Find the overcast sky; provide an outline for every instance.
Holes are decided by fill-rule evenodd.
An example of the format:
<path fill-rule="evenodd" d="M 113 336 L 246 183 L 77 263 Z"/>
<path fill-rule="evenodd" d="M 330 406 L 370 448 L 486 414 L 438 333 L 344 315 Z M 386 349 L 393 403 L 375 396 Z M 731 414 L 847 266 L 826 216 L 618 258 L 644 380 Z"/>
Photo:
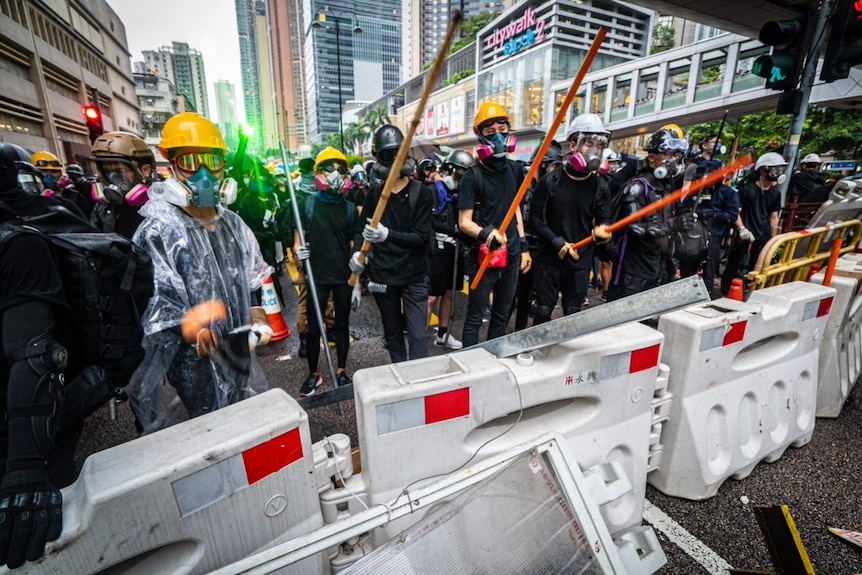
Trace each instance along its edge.
<path fill-rule="evenodd" d="M 204 56 L 210 114 L 213 119 L 217 119 L 213 84 L 219 80 L 227 80 L 234 84 L 238 118 L 244 118 L 237 25 L 234 0 L 106 0 L 125 25 L 129 49 L 133 62 L 143 60 L 142 51 L 171 45 L 173 41 L 186 42 Z"/>

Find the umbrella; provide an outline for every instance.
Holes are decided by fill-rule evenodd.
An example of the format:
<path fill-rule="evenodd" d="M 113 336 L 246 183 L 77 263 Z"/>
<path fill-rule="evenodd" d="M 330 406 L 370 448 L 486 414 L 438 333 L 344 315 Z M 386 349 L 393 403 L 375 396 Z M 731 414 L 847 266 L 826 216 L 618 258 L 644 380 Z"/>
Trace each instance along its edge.
<path fill-rule="evenodd" d="M 414 138 L 411 143 L 410 151 L 410 155 L 417 160 L 424 158 L 432 154 L 440 151 L 440 147 L 433 141 L 427 138 Z"/>

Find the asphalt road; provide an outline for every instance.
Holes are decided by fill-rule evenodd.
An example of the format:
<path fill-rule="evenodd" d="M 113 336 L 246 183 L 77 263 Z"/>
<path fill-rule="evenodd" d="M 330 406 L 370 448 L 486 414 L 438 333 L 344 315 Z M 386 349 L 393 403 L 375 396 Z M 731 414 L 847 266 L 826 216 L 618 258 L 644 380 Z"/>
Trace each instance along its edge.
<path fill-rule="evenodd" d="M 862 573 L 862 550 L 830 534 L 826 528 L 835 526 L 862 532 L 862 494 L 857 483 L 862 475 L 862 387 L 856 385 L 838 419 L 818 419 L 810 444 L 797 449 L 791 447 L 774 463 L 760 463 L 747 478 L 740 480 L 728 479 L 713 498 L 703 501 L 690 501 L 667 496 L 647 485 L 647 500 L 675 523 L 656 522 L 658 535 L 668 559 L 667 565 L 658 572 L 663 575 L 695 575 L 726 572 L 715 566 L 723 561 L 735 568 L 775 571 L 753 512 L 755 505 L 785 504 L 789 507 L 817 575 L 850 575 Z M 388 353 L 382 345 L 382 329 L 377 309 L 371 296 L 365 296 L 359 310 L 351 315 L 351 330 L 356 337 L 350 351 L 347 373 L 389 362 Z M 295 333 L 287 339 L 259 350 L 259 359 L 271 385 L 280 387 L 296 397 L 301 383 L 308 375 L 306 360 L 297 356 L 298 340 Z M 127 405 L 120 405 L 116 422 L 109 419 L 106 407 L 88 420 L 79 451 L 80 457 L 137 437 Z M 315 442 L 330 433 L 348 433 L 354 446 L 358 445 L 353 401 L 345 401 L 343 417 L 335 405 L 312 410 L 309 415 L 312 438 Z M 284 313 L 289 326 L 296 326 L 296 298 L 288 280 L 283 282 L 287 299 Z M 459 336 L 467 297 L 460 295 L 456 298 L 454 333 Z M 686 550 L 672 541 L 677 539 L 674 523 L 691 534 L 691 539 L 683 538 Z M 591 293 L 591 305 L 601 305 L 598 293 Z M 431 343 L 431 354 L 445 353 Z M 325 376 L 324 390 L 330 388 L 329 376 Z M 325 362 L 321 356 L 321 372 L 326 372 Z"/>

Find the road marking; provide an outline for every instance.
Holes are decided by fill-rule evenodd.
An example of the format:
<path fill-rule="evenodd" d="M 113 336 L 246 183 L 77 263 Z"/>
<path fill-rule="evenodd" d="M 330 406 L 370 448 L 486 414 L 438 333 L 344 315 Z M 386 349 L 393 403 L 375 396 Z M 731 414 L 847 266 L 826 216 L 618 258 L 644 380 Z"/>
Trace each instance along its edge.
<path fill-rule="evenodd" d="M 643 518 L 657 530 L 662 532 L 669 540 L 675 544 L 702 566 L 712 575 L 728 575 L 732 566 L 660 509 L 645 499 Z"/>

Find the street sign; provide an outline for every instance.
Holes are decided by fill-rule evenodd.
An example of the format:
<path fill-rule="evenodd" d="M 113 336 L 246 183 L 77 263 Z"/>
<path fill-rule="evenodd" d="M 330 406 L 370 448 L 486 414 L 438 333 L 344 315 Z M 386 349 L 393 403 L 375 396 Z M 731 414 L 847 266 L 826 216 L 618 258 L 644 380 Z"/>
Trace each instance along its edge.
<path fill-rule="evenodd" d="M 851 171 L 856 169 L 857 161 L 847 160 L 849 161 L 841 161 L 827 162 L 823 163 L 821 167 L 821 171 Z"/>

